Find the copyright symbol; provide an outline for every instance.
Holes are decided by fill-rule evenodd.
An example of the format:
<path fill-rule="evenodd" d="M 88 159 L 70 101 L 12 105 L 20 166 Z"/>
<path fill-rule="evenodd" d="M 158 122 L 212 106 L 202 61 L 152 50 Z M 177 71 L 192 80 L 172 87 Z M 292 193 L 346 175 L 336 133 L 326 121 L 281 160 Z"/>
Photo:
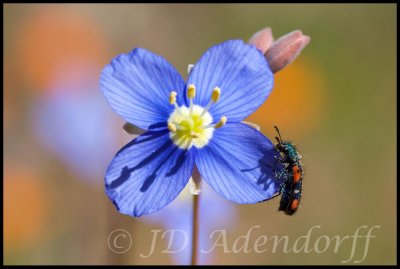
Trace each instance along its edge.
<path fill-rule="evenodd" d="M 126 230 L 120 229 L 116 229 L 111 232 L 108 237 L 108 245 L 109 249 L 115 253 L 121 254 L 122 253 L 126 253 L 130 248 L 132 244 L 132 239 L 130 234 Z"/>

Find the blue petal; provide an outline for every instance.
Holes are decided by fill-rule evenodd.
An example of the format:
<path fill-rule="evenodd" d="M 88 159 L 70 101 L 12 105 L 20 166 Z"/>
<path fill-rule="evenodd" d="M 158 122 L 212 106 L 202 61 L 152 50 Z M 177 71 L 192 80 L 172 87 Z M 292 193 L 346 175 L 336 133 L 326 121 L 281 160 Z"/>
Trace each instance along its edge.
<path fill-rule="evenodd" d="M 141 128 L 148 130 L 154 128 L 166 126 L 166 122 L 170 113 L 173 111 L 173 107 L 169 102 L 169 95 L 171 91 L 176 91 L 178 94 L 177 98 L 178 104 L 182 104 L 185 100 L 183 96 L 185 84 L 182 78 L 176 69 L 163 58 L 145 49 L 138 48 L 127 54 L 122 54 L 113 59 L 112 63 L 105 67 L 101 75 L 100 82 L 103 92 L 112 108 L 127 121 Z"/>
<path fill-rule="evenodd" d="M 284 180 L 275 178 L 274 170 L 278 171 L 283 168 L 282 165 L 274 156 L 279 156 L 272 143 L 260 132 L 246 125 L 239 123 L 228 123 L 221 128 L 214 131 L 213 136 L 208 145 L 198 150 L 197 149 L 195 163 L 201 175 L 204 179 L 214 190 L 227 199 L 239 203 L 254 203 L 269 199 L 277 195 Z"/>
<path fill-rule="evenodd" d="M 136 217 L 157 211 L 165 206 L 175 199 L 185 186 L 190 178 L 194 164 L 194 159 L 190 151 L 182 150 L 175 146 L 170 138 L 168 131 L 149 131 L 138 137 L 121 149 L 114 158 L 107 170 L 105 179 L 106 193 L 121 213 Z"/>
<path fill-rule="evenodd" d="M 219 101 L 211 107 L 210 112 L 214 119 L 214 121 L 218 121 L 222 116 L 227 116 L 229 122 L 237 122 L 242 120 L 256 110 L 265 100 L 272 90 L 273 84 L 273 75 L 266 60 L 261 52 L 252 45 L 249 45 L 240 40 L 231 40 L 215 46 L 209 49 L 200 59 L 195 65 L 188 79 L 188 84 L 194 84 L 197 89 L 197 93 L 194 99 L 194 103 L 204 107 L 209 101 L 214 87 L 219 87 L 221 90 L 221 96 Z"/>

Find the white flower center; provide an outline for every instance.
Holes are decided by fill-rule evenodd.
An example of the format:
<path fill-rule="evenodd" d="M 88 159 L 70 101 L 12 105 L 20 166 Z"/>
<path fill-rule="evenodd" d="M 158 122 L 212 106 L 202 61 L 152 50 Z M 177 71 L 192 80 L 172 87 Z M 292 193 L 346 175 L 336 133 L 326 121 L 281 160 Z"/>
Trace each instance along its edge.
<path fill-rule="evenodd" d="M 194 146 L 197 148 L 201 148 L 208 144 L 213 135 L 214 129 L 220 128 L 226 123 L 227 119 L 224 115 L 217 124 L 212 124 L 213 118 L 208 111 L 212 104 L 218 101 L 220 94 L 220 90 L 218 87 L 214 88 L 210 101 L 205 108 L 198 105 L 193 105 L 193 99 L 195 96 L 196 91 L 194 85 L 189 85 L 187 92 L 190 103 L 189 108 L 183 105 L 179 107 L 176 103 L 176 97 L 177 93 L 173 91 L 170 95 L 170 103 L 175 106 L 175 110 L 170 115 L 168 121 L 168 128 L 170 131 L 170 137 L 179 148 L 188 149 Z"/>

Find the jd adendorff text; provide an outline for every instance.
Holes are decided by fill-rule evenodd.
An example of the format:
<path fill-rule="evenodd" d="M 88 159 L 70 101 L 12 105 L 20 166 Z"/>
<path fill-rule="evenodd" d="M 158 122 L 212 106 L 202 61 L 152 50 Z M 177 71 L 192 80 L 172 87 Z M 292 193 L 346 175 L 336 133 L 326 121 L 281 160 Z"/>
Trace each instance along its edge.
<path fill-rule="evenodd" d="M 254 225 L 248 229 L 247 233 L 235 238 L 230 238 L 225 229 L 217 230 L 212 231 L 209 236 L 210 243 L 208 248 L 200 248 L 199 251 L 203 254 L 207 254 L 217 250 L 221 250 L 225 253 L 240 253 L 245 254 L 249 253 L 264 254 L 269 252 L 274 254 L 280 251 L 286 254 L 295 253 L 293 254 L 303 253 L 307 254 L 311 253 L 322 254 L 330 251 L 336 254 L 343 248 L 351 246 L 347 257 L 341 257 L 340 262 L 344 264 L 349 263 L 359 264 L 363 262 L 367 257 L 371 241 L 371 239 L 377 237 L 373 235 L 374 230 L 380 228 L 380 225 L 371 226 L 365 225 L 357 227 L 352 234 L 344 235 L 336 235 L 332 236 L 324 235 L 316 235 L 317 230 L 321 229 L 321 225 L 312 226 L 307 233 L 291 240 L 288 235 L 279 236 L 275 235 L 271 236 L 264 235 L 254 236 L 256 230 L 262 227 L 258 225 Z M 177 230 L 151 230 L 152 240 L 148 246 L 143 246 L 143 251 L 138 255 L 142 258 L 150 258 L 152 255 L 161 253 L 168 254 L 178 253 L 190 247 L 190 233 L 184 230 L 175 229 Z M 126 253 L 132 244 L 132 238 L 126 230 L 118 229 L 111 232 L 108 238 L 108 245 L 111 250 L 116 253 Z M 167 247 L 157 253 L 156 250 L 159 240 L 167 240 Z M 256 240 L 250 240 L 251 235 Z M 173 244 L 176 239 L 179 244 Z"/>

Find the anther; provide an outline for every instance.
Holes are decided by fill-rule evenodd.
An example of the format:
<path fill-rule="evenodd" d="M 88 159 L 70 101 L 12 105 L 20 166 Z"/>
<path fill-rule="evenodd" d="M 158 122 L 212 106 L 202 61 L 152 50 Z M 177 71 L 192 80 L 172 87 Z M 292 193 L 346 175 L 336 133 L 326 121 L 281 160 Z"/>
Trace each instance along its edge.
<path fill-rule="evenodd" d="M 196 89 L 194 85 L 192 84 L 191 83 L 188 87 L 187 92 L 188 97 L 190 100 L 189 110 L 189 114 L 192 115 L 193 113 L 193 98 L 194 98 L 196 93 Z"/>
<path fill-rule="evenodd" d="M 174 104 L 176 101 L 177 92 L 175 91 L 171 91 L 169 98 L 169 100 L 170 104 Z"/>
<path fill-rule="evenodd" d="M 194 85 L 192 84 L 191 83 L 188 87 L 187 94 L 188 94 L 188 98 L 193 99 L 195 97 L 196 93 L 196 89 Z"/>
<path fill-rule="evenodd" d="M 220 128 L 225 125 L 227 121 L 227 117 L 226 116 L 222 116 L 219 122 L 215 124 L 214 128 L 216 129 Z"/>
<path fill-rule="evenodd" d="M 203 117 L 206 112 L 210 109 L 211 105 L 219 100 L 221 93 L 221 89 L 219 87 L 215 87 L 211 95 L 211 99 L 210 100 L 206 106 L 203 110 L 200 116 L 201 117 Z"/>
<path fill-rule="evenodd" d="M 176 132 L 177 129 L 175 124 L 171 123 L 168 123 L 168 129 L 172 132 Z"/>
<path fill-rule="evenodd" d="M 222 90 L 218 87 L 215 87 L 213 90 L 211 97 L 211 99 L 214 103 L 218 101 L 220 97 L 221 91 Z"/>

